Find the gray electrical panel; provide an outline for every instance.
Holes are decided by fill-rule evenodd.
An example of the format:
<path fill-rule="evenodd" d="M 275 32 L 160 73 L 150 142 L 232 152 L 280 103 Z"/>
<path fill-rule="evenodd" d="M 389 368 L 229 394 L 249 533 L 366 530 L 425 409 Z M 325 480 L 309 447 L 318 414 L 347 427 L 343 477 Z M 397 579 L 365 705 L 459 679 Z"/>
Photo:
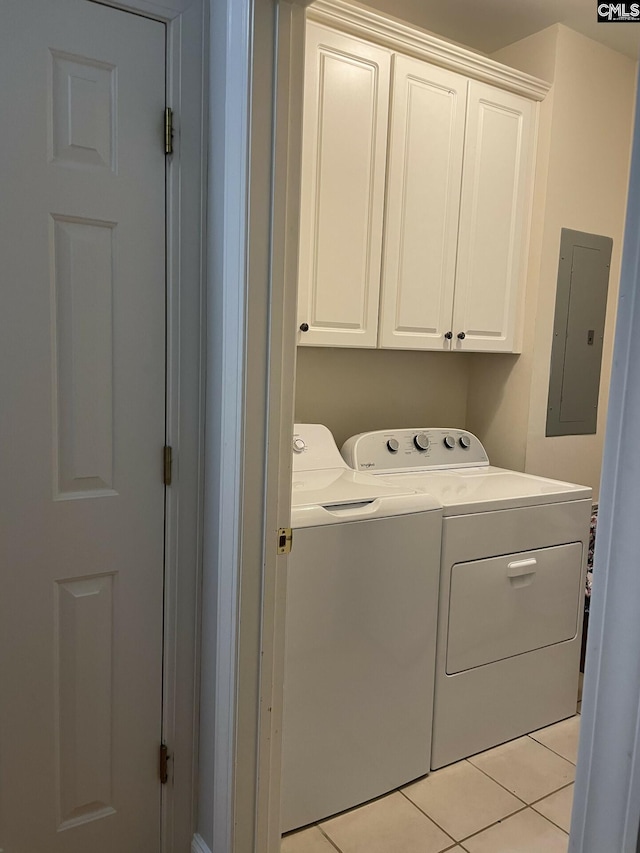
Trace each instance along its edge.
<path fill-rule="evenodd" d="M 597 413 L 601 365 L 612 242 L 611 238 L 562 228 L 550 373 L 546 436 L 595 434 L 597 426 Z"/>

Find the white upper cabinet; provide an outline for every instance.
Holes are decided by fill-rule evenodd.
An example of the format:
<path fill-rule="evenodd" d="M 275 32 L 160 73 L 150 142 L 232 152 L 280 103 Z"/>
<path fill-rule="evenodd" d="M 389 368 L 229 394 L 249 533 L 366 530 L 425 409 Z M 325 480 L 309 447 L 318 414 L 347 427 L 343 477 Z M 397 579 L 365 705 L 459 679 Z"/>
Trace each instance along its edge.
<path fill-rule="evenodd" d="M 468 80 L 460 75 L 408 57 L 396 56 L 394 60 L 389 144 L 385 232 L 379 344 L 383 347 L 449 349 L 449 340 L 444 336 L 452 327 L 466 105 Z"/>
<path fill-rule="evenodd" d="M 529 226 L 533 184 L 536 104 L 529 99 L 471 80 L 469 91 L 464 165 L 461 198 L 455 299 L 453 320 L 454 346 L 476 351 L 511 352 L 517 348 L 518 309 L 525 282 Z"/>
<path fill-rule="evenodd" d="M 341 0 L 316 0 L 308 12 L 304 98 L 298 316 L 298 343 L 312 345 L 517 353 L 520 345 L 521 310 L 525 285 L 533 185 L 538 104 L 550 87 L 545 82 Z"/>
<path fill-rule="evenodd" d="M 391 52 L 309 22 L 307 29 L 304 99 L 301 229 L 299 271 L 298 322 L 303 330 L 299 332 L 299 342 L 313 345 L 375 347 L 377 343 L 378 310 L 386 161 L 386 145 Z"/>

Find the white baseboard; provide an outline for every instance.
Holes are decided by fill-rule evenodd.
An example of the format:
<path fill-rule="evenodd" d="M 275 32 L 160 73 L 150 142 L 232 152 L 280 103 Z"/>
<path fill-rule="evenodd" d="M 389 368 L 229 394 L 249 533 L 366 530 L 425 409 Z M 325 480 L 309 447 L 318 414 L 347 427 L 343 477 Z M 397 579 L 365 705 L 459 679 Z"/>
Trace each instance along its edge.
<path fill-rule="evenodd" d="M 203 840 L 199 834 L 195 834 L 192 840 L 191 853 L 212 853 L 208 847 Z"/>

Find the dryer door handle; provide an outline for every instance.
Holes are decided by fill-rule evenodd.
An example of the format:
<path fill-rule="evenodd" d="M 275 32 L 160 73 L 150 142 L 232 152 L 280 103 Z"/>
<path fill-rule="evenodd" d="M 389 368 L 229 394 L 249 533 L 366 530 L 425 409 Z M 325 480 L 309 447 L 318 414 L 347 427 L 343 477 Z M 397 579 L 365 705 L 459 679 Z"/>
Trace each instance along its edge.
<path fill-rule="evenodd" d="M 536 558 L 530 558 L 522 560 L 510 562 L 507 567 L 507 576 L 510 578 L 515 578 L 524 576 L 534 574 L 536 570 L 537 562 Z"/>

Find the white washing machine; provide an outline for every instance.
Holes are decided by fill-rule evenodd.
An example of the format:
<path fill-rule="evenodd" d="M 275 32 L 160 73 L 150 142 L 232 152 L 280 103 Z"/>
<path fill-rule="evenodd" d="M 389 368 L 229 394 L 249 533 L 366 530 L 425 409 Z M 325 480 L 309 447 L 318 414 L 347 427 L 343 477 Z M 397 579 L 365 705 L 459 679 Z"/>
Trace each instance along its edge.
<path fill-rule="evenodd" d="M 441 508 L 434 499 L 409 489 L 390 486 L 376 478 L 352 472 L 341 457 L 330 431 L 322 425 L 295 425 L 292 502 L 293 547 L 288 561 L 282 769 L 282 832 L 314 822 L 378 796 L 427 773 L 430 762 L 441 525 Z"/>
<path fill-rule="evenodd" d="M 463 430 L 426 428 L 369 432 L 348 439 L 341 452 L 355 470 L 376 473 L 383 482 L 409 488 L 423 488 L 443 505 L 440 593 L 431 769 L 436 769 L 575 714 L 578 682 L 587 546 L 591 508 L 590 488 L 493 467 L 479 439 Z"/>

